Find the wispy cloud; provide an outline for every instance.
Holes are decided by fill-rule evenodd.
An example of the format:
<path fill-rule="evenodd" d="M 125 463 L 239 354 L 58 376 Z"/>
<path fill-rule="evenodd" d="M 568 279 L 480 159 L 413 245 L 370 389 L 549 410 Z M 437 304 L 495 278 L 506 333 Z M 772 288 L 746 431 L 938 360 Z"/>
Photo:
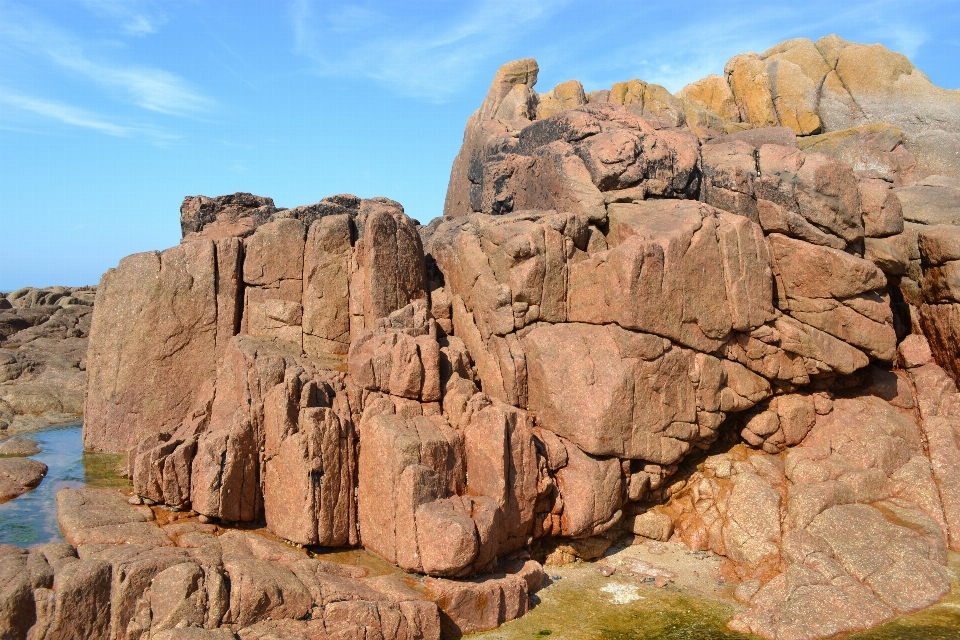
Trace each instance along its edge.
<path fill-rule="evenodd" d="M 117 21 L 122 31 L 130 35 L 141 36 L 148 35 L 156 32 L 167 20 L 166 16 L 160 7 L 148 0 L 79 0 L 83 6 L 98 16 Z"/>
<path fill-rule="evenodd" d="M 369 5 L 349 5 L 328 9 L 311 0 L 294 0 L 290 12 L 296 51 L 311 60 L 313 71 L 324 76 L 367 78 L 391 87 L 399 93 L 441 103 L 472 81 L 480 67 L 520 38 L 530 26 L 568 4 L 567 0 L 554 0 L 547 2 L 519 2 L 511 0 L 487 0 L 466 4 L 433 1 L 436 11 L 431 11 L 421 4 L 417 12 L 396 11 L 389 15 Z"/>
<path fill-rule="evenodd" d="M 87 54 L 85 48 L 78 39 L 71 34 L 24 11 L 3 11 L 0 22 L 0 37 L 8 47 L 15 47 L 31 56 L 41 55 L 61 70 L 78 79 L 89 80 L 127 101 L 147 110 L 170 115 L 189 115 L 207 110 L 214 105 L 214 101 L 180 77 L 165 70 L 147 66 L 121 65 L 97 59 Z"/>
<path fill-rule="evenodd" d="M 164 144 L 174 141 L 177 137 L 153 127 L 121 125 L 86 110 L 56 101 L 39 98 L 15 92 L 5 88 L 0 88 L 0 102 L 15 109 L 33 114 L 71 126 L 92 130 L 114 137 L 145 137 L 158 144 Z"/>

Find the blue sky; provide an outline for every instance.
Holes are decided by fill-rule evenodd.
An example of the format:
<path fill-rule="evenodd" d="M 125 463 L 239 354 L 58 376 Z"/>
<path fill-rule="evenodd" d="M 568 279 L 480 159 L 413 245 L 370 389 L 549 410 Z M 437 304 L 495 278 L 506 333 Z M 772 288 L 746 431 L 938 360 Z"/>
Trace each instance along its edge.
<path fill-rule="evenodd" d="M 721 73 L 726 59 L 739 52 L 763 50 L 787 38 L 835 33 L 857 42 L 880 42 L 909 56 L 937 85 L 960 88 L 960 2 L 952 1 L 757 3 L 722 2 L 666 3 L 595 0 L 528 2 L 517 0 L 371 2 L 144 0 L 0 0 L 0 292 L 26 286 L 96 284 L 101 273 L 129 253 L 172 246 L 179 241 L 179 205 L 185 195 L 219 195 L 242 190 L 273 197 L 280 207 L 307 204 L 336 193 L 392 197 L 423 223 L 440 214 L 451 163 L 460 145 L 465 120 L 479 104 L 499 64 L 530 55 L 540 61 L 540 92 L 573 77 L 582 81 L 589 92 L 634 77 L 665 85 L 671 91 L 710 73 Z"/>

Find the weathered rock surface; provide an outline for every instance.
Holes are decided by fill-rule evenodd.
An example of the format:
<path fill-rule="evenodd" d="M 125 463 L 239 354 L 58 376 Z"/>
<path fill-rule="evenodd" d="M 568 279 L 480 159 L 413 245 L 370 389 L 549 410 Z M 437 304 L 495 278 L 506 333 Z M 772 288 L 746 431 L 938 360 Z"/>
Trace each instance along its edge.
<path fill-rule="evenodd" d="M 8 456 L 12 455 L 23 456 L 33 455 L 41 452 L 36 441 L 30 438 L 19 436 L 14 436 L 0 443 L 0 456 Z"/>
<path fill-rule="evenodd" d="M 0 457 L 0 503 L 9 501 L 37 486 L 46 474 L 48 469 L 46 465 L 41 462 L 29 458 L 15 457 Z"/>
<path fill-rule="evenodd" d="M 421 228 L 394 201 L 341 195 L 289 210 L 252 194 L 186 199 L 180 213 L 185 239 L 175 249 L 128 257 L 101 281 L 91 330 L 84 439 L 87 448 L 127 452 L 136 499 L 202 515 L 205 524 L 160 525 L 149 510 L 91 490 L 61 492 L 60 519 L 66 538 L 80 547 L 76 580 L 110 580 L 112 634 L 172 638 L 179 619 L 197 634 L 236 632 L 243 638 L 322 637 L 447 637 L 494 627 L 525 612 L 543 576 L 530 551 L 556 562 L 599 557 L 622 532 L 679 542 L 724 556 L 724 572 L 746 604 L 731 626 L 770 638 L 819 637 L 864 628 L 935 603 L 948 589 L 945 549 L 960 549 L 960 433 L 957 397 L 960 253 L 953 210 L 960 185 L 950 142 L 960 133 L 956 101 L 895 53 L 833 38 L 788 41 L 764 53 L 737 55 L 724 71 L 672 94 L 636 78 L 587 95 L 576 80 L 536 94 L 537 63 L 530 58 L 503 65 L 468 126 L 451 174 L 443 218 Z M 404 570 L 426 577 L 398 581 L 364 577 L 312 559 L 256 534 L 221 528 L 221 524 L 263 522 L 272 534 L 300 546 L 364 546 Z M 144 581 L 126 586 L 116 567 L 141 553 Z M 55 587 L 30 624 L 58 625 Z"/>
<path fill-rule="evenodd" d="M 15 433 L 34 430 L 54 424 L 76 420 L 83 413 L 87 344 L 90 327 L 95 287 L 75 288 L 55 287 L 47 289 L 24 288 L 0 298 L 0 432 Z"/>
<path fill-rule="evenodd" d="M 0 625 L 12 637 L 91 638 L 223 638 L 336 638 L 351 637 L 408 640 L 438 640 L 442 637 L 459 637 L 459 631 L 487 630 L 525 613 L 530 595 L 539 588 L 545 575 L 534 560 L 501 566 L 500 572 L 460 583 L 447 580 L 424 581 L 402 573 L 370 575 L 367 569 L 325 561 L 259 533 L 182 520 L 158 526 L 149 507 L 132 507 L 120 493 L 108 490 L 67 490 L 59 493 L 61 527 L 72 544 L 49 544 L 28 551 L 9 546 L 0 555 Z M 152 537 L 143 530 L 133 533 L 131 526 L 152 527 Z"/>

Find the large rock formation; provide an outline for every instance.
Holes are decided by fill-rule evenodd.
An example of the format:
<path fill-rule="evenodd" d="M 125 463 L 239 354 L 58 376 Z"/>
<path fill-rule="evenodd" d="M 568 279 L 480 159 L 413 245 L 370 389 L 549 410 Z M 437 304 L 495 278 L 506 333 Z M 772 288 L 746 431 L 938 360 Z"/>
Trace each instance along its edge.
<path fill-rule="evenodd" d="M 951 376 L 958 375 L 958 171 L 950 146 L 960 132 L 956 94 L 939 89 L 895 53 L 830 39 L 789 41 L 761 55 L 737 56 L 725 71 L 673 94 L 636 79 L 588 95 L 572 80 L 539 97 L 531 58 L 502 66 L 468 128 L 452 170 L 444 217 L 419 228 L 394 201 L 340 195 L 290 210 L 252 194 L 186 199 L 180 212 L 184 238 L 178 248 L 127 257 L 100 282 L 90 340 L 84 442 L 91 449 L 125 452 L 138 497 L 202 515 L 209 529 L 165 530 L 149 514 L 97 493 L 62 492 L 60 524 L 81 557 L 48 571 L 39 556 L 10 553 L 11 597 L 35 604 L 19 628 L 80 629 L 90 637 L 159 637 L 176 616 L 193 627 L 252 637 L 335 637 L 331 624 L 350 623 L 361 637 L 451 637 L 496 626 L 525 612 L 542 573 L 528 557 L 561 544 L 571 554 L 594 558 L 625 532 L 679 541 L 720 554 L 744 604 L 730 625 L 771 638 L 820 637 L 870 626 L 937 601 L 948 589 L 946 549 L 960 550 L 960 395 Z M 363 546 L 406 571 L 425 576 L 415 598 L 396 585 L 345 583 L 320 566 L 227 528 L 235 523 L 263 523 L 274 535 L 301 546 Z M 110 602 L 110 622 L 84 614 Z M 917 119 L 943 129 L 936 144 Z M 127 564 L 146 567 L 134 589 Z M 83 603 L 74 619 L 61 614 L 74 599 Z"/>
<path fill-rule="evenodd" d="M 41 289 L 27 287 L 7 294 L 0 294 L 0 434 L 11 434 L 39 429 L 50 425 L 77 420 L 83 413 L 87 345 L 96 287 L 67 288 L 57 287 Z"/>
<path fill-rule="evenodd" d="M 870 626 L 937 601 L 948 589 L 944 549 L 960 549 L 952 525 L 960 424 L 955 405 L 960 319 L 957 315 L 957 148 L 960 108 L 955 92 L 938 89 L 899 55 L 833 38 L 785 42 L 762 55 L 748 54 L 730 60 L 724 77 L 712 76 L 673 95 L 636 79 L 587 95 L 567 83 L 544 95 L 535 93 L 537 65 L 529 59 L 501 67 L 482 106 L 468 121 L 463 145 L 452 170 L 444 217 L 424 230 L 444 286 L 431 293 L 449 307 L 453 334 L 465 342 L 483 392 L 533 413 L 556 497 L 538 506 L 536 535 L 585 538 L 609 531 L 613 521 L 651 537 L 670 537 L 726 557 L 729 579 L 743 582 L 745 609 L 732 625 L 768 637 L 819 637 Z M 691 451 L 709 448 L 720 432 L 740 435 L 742 444 L 689 466 Z M 591 487 L 587 510 L 580 510 L 577 485 Z M 591 469 L 571 476 L 575 462 Z"/>

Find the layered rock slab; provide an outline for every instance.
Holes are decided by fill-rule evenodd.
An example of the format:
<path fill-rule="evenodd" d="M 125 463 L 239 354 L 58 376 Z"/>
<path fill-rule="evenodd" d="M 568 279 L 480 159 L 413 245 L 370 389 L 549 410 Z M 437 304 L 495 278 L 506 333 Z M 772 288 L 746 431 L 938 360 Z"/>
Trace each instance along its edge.
<path fill-rule="evenodd" d="M 117 544 L 94 541 L 74 547 L 69 544 L 46 544 L 28 552 L 11 546 L 0 550 L 0 575 L 5 577 L 0 597 L 0 618 L 14 634 L 47 637 L 118 638 L 167 637 L 344 637 L 379 637 L 406 640 L 427 640 L 459 636 L 459 630 L 477 631 L 492 628 L 527 611 L 529 595 L 539 588 L 544 576 L 537 562 L 516 563 L 501 567 L 501 572 L 462 583 L 440 580 L 427 584 L 405 574 L 369 575 L 367 569 L 320 560 L 257 532 L 229 529 L 182 520 L 163 525 L 166 546 L 158 546 L 144 538 Z M 62 513 L 66 532 L 114 527 L 117 521 L 144 516 L 148 508 L 127 505 L 115 491 L 66 489 Z"/>

